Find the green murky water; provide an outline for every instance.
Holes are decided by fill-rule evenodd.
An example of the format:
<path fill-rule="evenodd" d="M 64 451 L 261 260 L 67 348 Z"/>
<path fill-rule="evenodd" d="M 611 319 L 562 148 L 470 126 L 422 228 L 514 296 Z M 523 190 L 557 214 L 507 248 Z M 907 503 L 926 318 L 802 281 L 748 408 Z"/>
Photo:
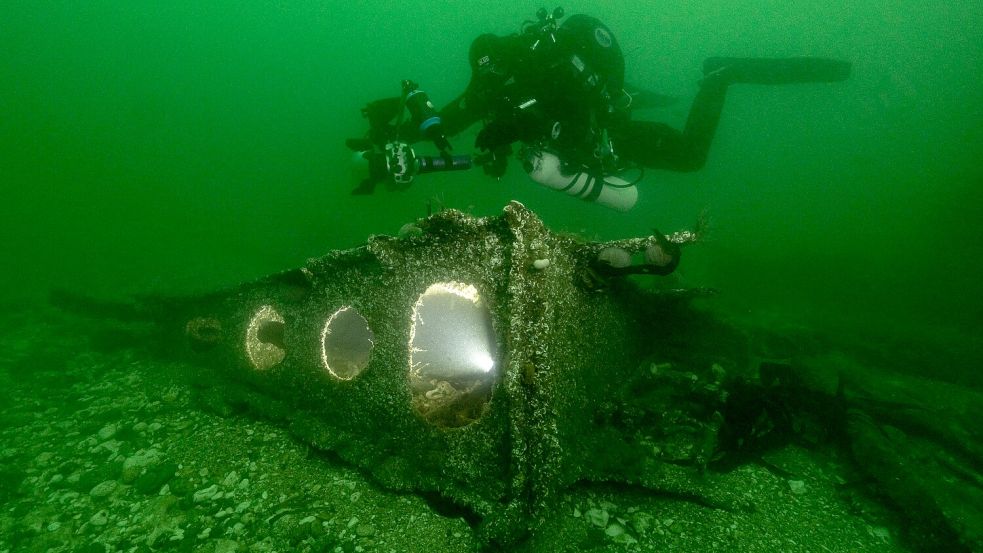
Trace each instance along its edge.
<path fill-rule="evenodd" d="M 3 397 L 10 402 L 0 498 L 22 495 L 24 478 L 49 477 L 51 458 L 22 444 L 39 420 L 68 422 L 76 411 L 46 412 L 67 386 L 93 380 L 101 363 L 131 363 L 130 359 L 101 359 L 56 332 L 61 316 L 21 314 L 45 303 L 48 291 L 58 287 L 114 299 L 138 293 L 182 293 L 214 289 L 301 264 L 309 257 L 362 244 L 371 233 L 392 233 L 433 206 L 493 216 L 512 198 L 534 210 L 551 228 L 606 240 L 686 227 L 706 210 L 712 222 L 711 240 L 688 250 L 676 275 L 685 286 L 712 286 L 722 291 L 714 306 L 727 316 L 759 326 L 802 326 L 833 335 L 899 349 L 895 370 L 976 387 L 983 385 L 983 296 L 977 290 L 983 271 L 983 172 L 982 5 L 977 2 L 735 2 L 579 2 L 563 4 L 568 13 L 595 14 L 616 33 L 626 54 L 628 81 L 683 99 L 674 106 L 635 115 L 682 126 L 706 56 L 760 56 L 819 55 L 851 60 L 855 73 L 845 84 L 778 87 L 733 86 L 706 169 L 690 174 L 648 171 L 636 209 L 623 215 L 538 187 L 513 163 L 501 182 L 473 173 L 422 176 L 407 191 L 352 197 L 351 158 L 342 141 L 365 131 L 359 109 L 366 101 L 396 94 L 400 79 L 415 79 L 439 105 L 455 97 L 468 81 L 467 48 L 476 34 L 513 32 L 539 5 L 510 2 L 183 2 L 64 2 L 8 0 L 0 5 L 0 301 L 8 306 Z M 15 525 L 39 514 L 29 506 L 7 513 L 0 549 L 63 547 L 34 539 L 72 524 L 50 520 L 11 541 Z M 146 406 L 116 407 L 110 395 L 91 428 L 74 429 L 73 444 L 118 422 L 128 428 L 150 419 Z M 167 423 L 181 429 L 204 422 L 183 420 L 184 395 L 176 383 Z M 133 452 L 155 448 L 153 432 L 128 430 Z M 467 527 L 437 521 L 441 535 L 467 534 Z M 451 140 L 466 152 L 475 129 Z M 214 548 L 207 533 L 189 547 Z M 29 380 L 34 373 L 52 374 L 38 384 Z M 384 514 L 385 497 L 371 497 Z"/>

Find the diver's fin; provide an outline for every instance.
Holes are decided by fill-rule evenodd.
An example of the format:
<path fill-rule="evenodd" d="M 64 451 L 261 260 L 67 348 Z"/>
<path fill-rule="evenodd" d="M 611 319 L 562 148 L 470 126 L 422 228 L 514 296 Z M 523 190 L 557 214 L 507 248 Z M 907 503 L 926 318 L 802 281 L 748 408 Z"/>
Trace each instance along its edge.
<path fill-rule="evenodd" d="M 624 91 L 631 99 L 630 107 L 633 109 L 641 109 L 662 108 L 670 106 L 676 103 L 679 99 L 678 97 L 662 94 L 626 84 Z"/>
<path fill-rule="evenodd" d="M 825 58 L 807 57 L 777 58 L 746 58 L 712 57 L 705 60 L 703 66 L 705 80 L 720 79 L 727 84 L 741 83 L 774 85 L 800 83 L 836 82 L 845 80 L 850 76 L 852 63 L 844 61 Z"/>

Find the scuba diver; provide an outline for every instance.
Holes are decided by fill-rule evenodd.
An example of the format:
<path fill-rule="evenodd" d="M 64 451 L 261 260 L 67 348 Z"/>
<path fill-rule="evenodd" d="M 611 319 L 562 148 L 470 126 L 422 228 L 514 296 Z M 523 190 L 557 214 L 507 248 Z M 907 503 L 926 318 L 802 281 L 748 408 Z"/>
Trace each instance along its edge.
<path fill-rule="evenodd" d="M 540 8 L 535 22 L 527 20 L 520 33 L 504 36 L 485 34 L 475 38 L 470 48 L 471 80 L 464 92 L 438 112 L 414 82 L 403 81 L 403 96 L 371 102 L 363 110 L 371 125 L 368 138 L 349 140 L 348 145 L 374 163 L 370 182 L 364 181 L 354 193 L 370 193 L 375 183 L 391 175 L 396 183 L 407 184 L 414 174 L 439 170 L 466 169 L 476 162 L 489 176 L 502 177 L 514 143 L 519 143 L 518 159 L 533 180 L 571 195 L 625 212 L 634 206 L 643 168 L 693 172 L 703 167 L 715 134 L 729 85 L 743 83 L 768 85 L 842 81 L 850 76 L 850 62 L 808 57 L 778 59 L 713 57 L 704 61 L 702 80 L 682 132 L 659 122 L 631 120 L 631 110 L 665 103 L 666 97 L 633 89 L 624 82 L 625 65 L 621 49 L 612 32 L 598 19 L 585 15 L 572 15 L 559 25 L 564 11 L 559 7 L 551 13 Z M 475 142 L 479 156 L 449 156 L 450 144 L 446 137 L 456 135 L 479 121 L 485 122 Z M 426 139 L 433 140 L 442 155 L 418 159 L 409 144 Z M 409 110 L 412 120 L 403 122 L 404 107 Z"/>
<path fill-rule="evenodd" d="M 843 81 L 850 76 L 850 62 L 810 57 L 773 59 L 712 57 L 704 60 L 702 80 L 682 132 L 659 122 L 631 120 L 631 110 L 668 104 L 666 96 L 632 89 L 624 81 L 625 64 L 621 49 L 611 30 L 596 18 L 577 14 L 559 23 L 564 14 L 561 7 L 550 13 L 541 8 L 535 21 L 526 21 L 519 33 L 506 36 L 484 34 L 474 39 L 469 52 L 471 79 L 465 91 L 438 112 L 416 83 L 403 80 L 403 95 L 370 102 L 362 111 L 371 126 L 366 138 L 347 140 L 347 145 L 369 162 L 369 176 L 354 190 L 355 194 L 370 194 L 378 181 L 406 187 L 416 174 L 481 166 L 486 174 L 501 178 L 518 142 L 517 158 L 531 178 L 542 185 L 621 211 L 628 211 L 637 203 L 637 185 L 646 168 L 688 172 L 703 168 L 719 122 L 729 85 L 745 83 L 770 85 Z M 476 138 L 477 155 L 452 155 L 448 136 L 454 136 L 480 121 L 484 123 Z M 438 156 L 418 156 L 410 145 L 421 140 L 431 140 L 441 152 Z M 674 262 L 678 262 L 678 252 L 665 252 Z"/>

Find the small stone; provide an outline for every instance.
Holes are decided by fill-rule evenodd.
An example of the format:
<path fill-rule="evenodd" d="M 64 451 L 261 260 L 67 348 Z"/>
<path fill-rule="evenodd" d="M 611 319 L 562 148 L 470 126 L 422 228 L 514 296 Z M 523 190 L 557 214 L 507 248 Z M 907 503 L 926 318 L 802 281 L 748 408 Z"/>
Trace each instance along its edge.
<path fill-rule="evenodd" d="M 130 483 L 136 480 L 143 472 L 146 467 L 156 464 L 160 461 L 161 455 L 156 449 L 139 450 L 136 454 L 124 460 L 121 480 L 125 483 Z"/>
<path fill-rule="evenodd" d="M 235 471 L 230 471 L 225 477 L 222 482 L 223 487 L 229 488 L 234 487 L 238 483 L 239 479 L 238 473 Z"/>
<path fill-rule="evenodd" d="M 805 485 L 804 481 L 798 480 L 789 480 L 788 484 L 792 493 L 797 495 L 801 495 L 806 493 Z"/>
<path fill-rule="evenodd" d="M 118 424 L 112 423 L 105 426 L 97 432 L 97 436 L 102 442 L 111 438 L 117 433 L 118 429 Z"/>
<path fill-rule="evenodd" d="M 161 400 L 166 403 L 173 403 L 178 399 L 180 394 L 180 390 L 176 387 L 172 387 L 164 392 L 161 397 Z"/>
<path fill-rule="evenodd" d="M 592 524 L 603 529 L 607 526 L 610 516 L 606 510 L 596 509 L 591 509 L 586 512 L 586 519 Z"/>
<path fill-rule="evenodd" d="M 139 422 L 133 425 L 132 429 L 136 432 L 141 433 L 147 430 L 148 427 L 147 423 L 143 422 Z"/>
<path fill-rule="evenodd" d="M 630 521 L 630 525 L 637 534 L 645 535 L 652 526 L 653 520 L 651 516 L 643 512 L 637 512 L 632 515 Z"/>
<path fill-rule="evenodd" d="M 536 259 L 533 263 L 533 267 L 538 270 L 544 270 L 550 266 L 550 259 L 546 258 L 541 259 Z"/>
<path fill-rule="evenodd" d="M 96 513 L 89 519 L 89 523 L 94 526 L 104 526 L 108 521 L 108 514 L 106 510 L 101 510 Z"/>
<path fill-rule="evenodd" d="M 583 515 L 582 514 L 578 507 L 574 507 L 573 513 L 573 517 L 575 518 L 579 518 Z"/>
<path fill-rule="evenodd" d="M 620 524 L 616 523 L 611 523 L 606 529 L 604 533 L 610 537 L 614 537 L 619 536 L 625 533 L 625 529 Z"/>
<path fill-rule="evenodd" d="M 115 480 L 108 480 L 96 485 L 90 490 L 89 495 L 94 498 L 100 498 L 107 497 L 115 491 L 119 485 Z"/>
<path fill-rule="evenodd" d="M 200 503 L 206 501 L 211 500 L 217 495 L 218 491 L 218 486 L 214 484 L 206 488 L 196 491 L 193 495 L 193 503 Z"/>
<path fill-rule="evenodd" d="M 878 538 L 885 543 L 889 542 L 891 537 L 889 529 L 882 527 L 868 527 L 868 531 L 870 535 Z"/>
<path fill-rule="evenodd" d="M 149 429 L 151 432 L 155 432 L 161 429 L 163 425 L 162 424 L 158 422 L 154 422 L 149 425 Z"/>
<path fill-rule="evenodd" d="M 613 537 L 612 539 L 615 543 L 622 544 L 634 544 L 638 541 L 629 533 L 626 532 Z"/>
<path fill-rule="evenodd" d="M 55 522 L 51 522 L 47 527 L 47 530 L 51 532 L 57 531 L 61 527 L 61 523 L 56 521 L 53 521 Z"/>
<path fill-rule="evenodd" d="M 368 537 L 374 535 L 376 529 L 370 524 L 359 524 L 356 529 L 356 535 L 360 537 Z"/>

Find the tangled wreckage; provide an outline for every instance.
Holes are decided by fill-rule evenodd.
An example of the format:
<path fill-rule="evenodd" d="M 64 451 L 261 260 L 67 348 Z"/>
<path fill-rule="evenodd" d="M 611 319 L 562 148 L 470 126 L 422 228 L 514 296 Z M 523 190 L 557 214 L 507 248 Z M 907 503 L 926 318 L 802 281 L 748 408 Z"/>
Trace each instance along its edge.
<path fill-rule="evenodd" d="M 475 218 L 450 209 L 421 220 L 401 237 L 373 236 L 366 245 L 310 260 L 306 266 L 213 294 L 158 303 L 152 310 L 164 340 L 195 364 L 204 402 L 235 404 L 286 426 L 300 439 L 353 465 L 387 488 L 420 494 L 469 519 L 485 544 L 507 546 L 534 531 L 558 493 L 579 482 L 619 483 L 730 510 L 753 509 L 744 491 L 715 485 L 714 472 L 752 459 L 779 440 L 812 444 L 840 437 L 882 495 L 911 517 L 914 540 L 978 550 L 983 546 L 983 402 L 979 393 L 908 377 L 879 375 L 845 359 L 795 347 L 763 354 L 751 338 L 689 305 L 707 290 L 645 290 L 623 279 L 603 279 L 591 269 L 600 252 L 611 246 L 630 253 L 642 251 L 654 237 L 598 243 L 552 233 L 523 205 L 511 202 L 500 217 Z M 665 237 L 679 245 L 698 240 L 699 232 L 681 232 Z"/>

